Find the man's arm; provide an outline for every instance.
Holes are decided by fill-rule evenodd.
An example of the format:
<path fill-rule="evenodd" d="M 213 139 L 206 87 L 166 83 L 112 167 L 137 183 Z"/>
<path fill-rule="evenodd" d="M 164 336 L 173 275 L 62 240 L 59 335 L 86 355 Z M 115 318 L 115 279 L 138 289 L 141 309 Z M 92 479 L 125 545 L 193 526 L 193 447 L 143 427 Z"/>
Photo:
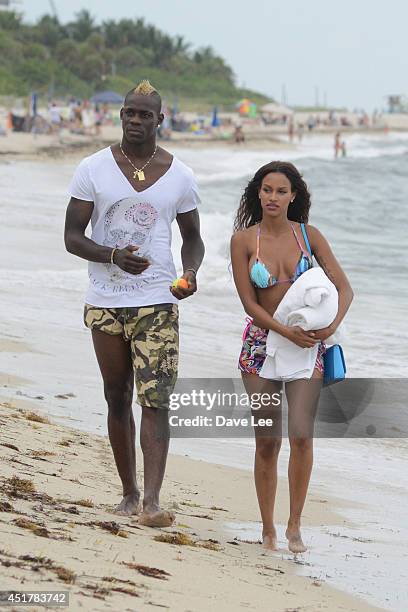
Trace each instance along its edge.
<path fill-rule="evenodd" d="M 205 249 L 200 233 L 200 223 L 198 209 L 187 212 L 178 214 L 176 218 L 180 231 L 182 239 L 181 256 L 184 273 L 183 276 L 189 284 L 189 289 L 171 288 L 172 294 L 180 300 L 194 293 L 197 289 L 196 278 L 196 274 L 203 260 Z"/>
<path fill-rule="evenodd" d="M 176 219 L 179 226 L 182 239 L 181 255 L 183 267 L 184 272 L 189 268 L 193 268 L 197 272 L 204 257 L 205 248 L 200 233 L 200 222 L 198 210 L 195 209 L 185 213 L 178 214 Z"/>
<path fill-rule="evenodd" d="M 92 262 L 105 263 L 111 263 L 111 259 L 113 248 L 99 245 L 92 240 L 85 236 L 85 231 L 90 221 L 94 205 L 93 202 L 78 199 L 71 196 L 66 213 L 64 238 L 67 251 L 77 256 Z M 123 249 L 115 249 L 113 256 L 113 263 L 117 265 L 122 269 L 132 274 L 140 274 L 151 264 L 147 259 L 136 256 L 133 253 L 138 250 L 138 246 L 129 245 Z"/>
<path fill-rule="evenodd" d="M 99 245 L 85 236 L 85 231 L 90 221 L 94 206 L 93 202 L 77 199 L 72 197 L 68 205 L 66 213 L 64 237 L 65 245 L 67 251 L 77 256 L 90 261 L 105 263 L 110 262 L 111 248 Z"/>

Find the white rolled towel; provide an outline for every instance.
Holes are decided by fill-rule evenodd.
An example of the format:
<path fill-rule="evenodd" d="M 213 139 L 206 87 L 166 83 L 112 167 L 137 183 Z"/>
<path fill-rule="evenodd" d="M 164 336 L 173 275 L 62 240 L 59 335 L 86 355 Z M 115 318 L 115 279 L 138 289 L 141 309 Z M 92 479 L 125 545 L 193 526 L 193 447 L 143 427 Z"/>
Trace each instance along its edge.
<path fill-rule="evenodd" d="M 319 305 L 323 299 L 327 297 L 330 293 L 329 288 L 323 287 L 317 287 L 306 290 L 304 300 L 306 306 L 314 307 Z"/>
<path fill-rule="evenodd" d="M 305 330 L 326 328 L 336 317 L 338 310 L 338 294 L 335 286 L 320 268 L 312 268 L 304 273 L 289 289 L 282 300 L 273 316 L 277 320 L 285 325 L 293 326 L 297 325 Z M 260 373 L 261 377 L 280 380 L 294 380 L 300 378 L 308 378 L 312 375 L 318 350 L 317 344 L 310 349 L 302 348 L 275 332 L 269 330 L 266 343 L 266 357 Z M 340 325 L 335 335 L 327 339 L 326 344 L 330 345 L 340 342 L 341 330 Z"/>

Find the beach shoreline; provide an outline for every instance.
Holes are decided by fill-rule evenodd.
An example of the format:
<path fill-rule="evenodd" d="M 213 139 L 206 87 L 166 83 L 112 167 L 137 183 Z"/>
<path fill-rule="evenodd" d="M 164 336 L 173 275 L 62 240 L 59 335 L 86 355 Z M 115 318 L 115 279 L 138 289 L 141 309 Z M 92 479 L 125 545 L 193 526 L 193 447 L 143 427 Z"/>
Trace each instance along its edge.
<path fill-rule="evenodd" d="M 69 590 L 72 609 L 97 610 L 120 609 L 149 609 L 152 605 L 174 610 L 207 610 L 212 600 L 225 611 L 246 608 L 256 610 L 264 609 L 265 601 L 271 601 L 275 612 L 291 609 L 368 610 L 381 609 L 331 587 L 323 580 L 297 575 L 297 558 L 289 553 L 280 538 L 280 551 L 268 553 L 256 542 L 246 542 L 229 534 L 225 525 L 259 521 L 251 472 L 170 454 L 162 498 L 163 505 L 176 513 L 176 522 L 172 528 L 157 530 L 138 525 L 134 517 L 122 517 L 112 514 L 110 510 L 120 497 L 120 486 L 107 438 L 53 423 L 29 400 L 17 398 L 11 401 L 0 401 L 0 416 L 2 432 L 0 447 L 2 492 L 0 499 L 1 546 L 0 559 L 3 588 L 19 590 Z M 310 509 L 308 523 L 317 526 L 324 524 L 341 528 L 343 518 L 336 510 L 336 500 L 321 497 L 312 487 L 308 502 Z M 277 523 L 282 522 L 287 506 L 279 493 Z M 175 536 L 176 545 L 154 539 L 158 536 Z"/>
<path fill-rule="evenodd" d="M 36 135 L 29 133 L 10 132 L 4 137 L 0 137 L 0 161 L 22 160 L 75 159 L 79 156 L 89 155 L 120 140 L 122 129 L 118 126 L 103 126 L 101 136 L 72 134 L 65 129 L 59 134 L 40 134 Z M 159 145 L 164 148 L 213 149 L 220 149 L 233 152 L 238 151 L 262 151 L 270 149 L 291 152 L 296 151 L 301 144 L 296 137 L 291 143 L 284 129 L 249 129 L 245 133 L 246 141 L 241 144 L 236 144 L 232 138 L 226 138 L 221 135 L 213 134 L 196 135 L 188 132 L 173 132 L 170 140 L 159 140 Z M 384 134 L 384 128 L 338 128 L 332 127 L 318 130 L 305 134 L 303 140 L 313 141 L 317 138 L 334 138 L 335 133 L 340 131 L 345 138 L 355 135 L 369 136 L 380 136 Z M 408 124 L 406 128 L 393 128 L 393 131 L 404 133 L 408 130 Z"/>

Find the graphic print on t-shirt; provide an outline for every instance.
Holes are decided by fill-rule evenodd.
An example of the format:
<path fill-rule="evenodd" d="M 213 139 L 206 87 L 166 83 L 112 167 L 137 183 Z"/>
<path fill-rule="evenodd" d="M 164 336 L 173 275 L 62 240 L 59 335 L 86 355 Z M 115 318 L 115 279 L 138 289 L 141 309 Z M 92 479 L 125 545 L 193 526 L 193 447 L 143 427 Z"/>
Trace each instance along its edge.
<path fill-rule="evenodd" d="M 140 247 L 134 254 L 142 257 L 146 257 L 151 260 L 152 256 L 150 249 L 152 243 L 154 230 L 158 217 L 158 211 L 150 203 L 138 201 L 136 197 L 129 197 L 118 201 L 108 208 L 104 220 L 104 246 L 122 248 L 130 245 Z M 149 272 L 149 268 L 141 275 L 128 274 L 116 265 L 106 264 L 110 283 L 116 286 L 116 290 L 125 290 L 124 286 L 130 285 L 135 288 L 148 284 L 157 275 Z"/>

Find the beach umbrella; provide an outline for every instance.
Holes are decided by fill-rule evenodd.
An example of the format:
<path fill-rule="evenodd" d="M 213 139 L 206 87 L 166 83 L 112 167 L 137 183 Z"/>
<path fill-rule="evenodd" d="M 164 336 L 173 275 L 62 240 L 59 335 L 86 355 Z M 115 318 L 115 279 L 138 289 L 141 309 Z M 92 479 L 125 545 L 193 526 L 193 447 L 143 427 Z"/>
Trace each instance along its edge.
<path fill-rule="evenodd" d="M 249 106 L 248 117 L 252 118 L 256 118 L 257 114 L 257 106 L 255 102 L 251 101 Z"/>
<path fill-rule="evenodd" d="M 218 117 L 218 109 L 216 106 L 213 108 L 213 112 L 211 124 L 212 127 L 217 127 L 220 125 L 220 121 Z"/>
<path fill-rule="evenodd" d="M 237 109 L 240 115 L 247 115 L 248 113 L 249 108 L 250 100 L 246 98 L 245 98 L 238 101 L 235 106 Z"/>
<path fill-rule="evenodd" d="M 253 118 L 256 117 L 257 112 L 257 108 L 256 103 L 247 98 L 244 98 L 236 103 L 236 108 L 237 108 L 240 115 L 249 117 Z"/>
<path fill-rule="evenodd" d="M 122 104 L 124 99 L 123 96 L 113 91 L 108 90 L 100 92 L 93 95 L 90 100 L 91 103 L 102 104 Z"/>

